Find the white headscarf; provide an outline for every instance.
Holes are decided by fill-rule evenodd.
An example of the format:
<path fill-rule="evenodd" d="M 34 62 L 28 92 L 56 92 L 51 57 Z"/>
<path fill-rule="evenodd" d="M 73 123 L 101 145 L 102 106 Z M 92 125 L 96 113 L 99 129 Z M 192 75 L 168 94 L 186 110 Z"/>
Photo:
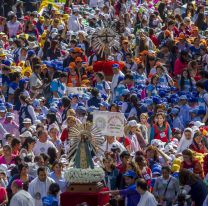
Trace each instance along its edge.
<path fill-rule="evenodd" d="M 184 151 L 185 149 L 189 148 L 189 147 L 192 143 L 193 141 L 194 131 L 190 128 L 189 127 L 184 130 L 184 131 L 181 139 L 178 146 L 177 153 L 180 153 Z M 187 132 L 187 131 L 191 132 L 191 139 L 187 140 L 185 136 L 185 132 Z"/>

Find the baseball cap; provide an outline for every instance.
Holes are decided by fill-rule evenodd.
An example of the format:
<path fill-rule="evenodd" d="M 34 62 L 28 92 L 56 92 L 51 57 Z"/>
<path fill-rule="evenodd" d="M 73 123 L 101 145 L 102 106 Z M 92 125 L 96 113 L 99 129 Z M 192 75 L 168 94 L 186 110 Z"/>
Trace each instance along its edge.
<path fill-rule="evenodd" d="M 0 112 L 6 112 L 6 107 L 4 106 L 0 106 Z"/>
<path fill-rule="evenodd" d="M 205 125 L 206 124 L 199 121 L 195 121 L 197 122 L 194 122 L 194 126 L 198 127 L 198 128 Z"/>
<path fill-rule="evenodd" d="M 130 177 L 136 179 L 137 177 L 136 173 L 134 171 L 130 170 L 129 170 L 123 174 L 123 176 Z"/>
<path fill-rule="evenodd" d="M 128 122 L 128 126 L 134 127 L 137 126 L 137 121 L 136 120 L 132 120 Z"/>
<path fill-rule="evenodd" d="M 23 120 L 23 123 L 30 123 L 31 124 L 32 123 L 31 120 L 32 119 L 26 118 Z"/>
<path fill-rule="evenodd" d="M 187 100 L 187 96 L 185 95 L 183 95 L 178 98 L 181 100 Z"/>
<path fill-rule="evenodd" d="M 112 67 L 112 69 L 118 69 L 120 67 L 119 64 L 113 64 Z"/>

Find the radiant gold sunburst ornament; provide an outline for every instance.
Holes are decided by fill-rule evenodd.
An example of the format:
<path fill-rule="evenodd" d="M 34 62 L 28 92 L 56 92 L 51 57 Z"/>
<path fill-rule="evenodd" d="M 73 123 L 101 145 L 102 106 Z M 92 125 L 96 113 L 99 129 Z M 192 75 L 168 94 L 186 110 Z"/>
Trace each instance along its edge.
<path fill-rule="evenodd" d="M 103 144 L 104 140 L 100 130 L 94 125 L 93 125 L 89 123 L 84 123 L 86 124 L 80 124 L 70 129 L 69 133 L 69 137 L 71 144 L 71 145 L 68 156 L 70 160 L 71 163 L 72 161 L 74 165 L 75 166 L 73 167 L 86 169 L 87 168 L 94 168 L 94 164 L 92 160 L 92 156 L 96 156 L 99 151 L 102 151 L 101 146 Z"/>

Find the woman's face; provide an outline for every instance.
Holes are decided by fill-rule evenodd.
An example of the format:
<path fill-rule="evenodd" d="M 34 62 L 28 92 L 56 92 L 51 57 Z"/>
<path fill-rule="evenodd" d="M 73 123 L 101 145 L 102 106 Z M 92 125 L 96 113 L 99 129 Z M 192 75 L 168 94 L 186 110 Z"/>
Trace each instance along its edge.
<path fill-rule="evenodd" d="M 163 69 L 161 67 L 157 67 L 156 72 L 157 70 L 157 74 L 159 74 L 159 75 L 163 73 Z"/>
<path fill-rule="evenodd" d="M 164 119 L 162 115 L 158 115 L 157 120 L 158 118 L 158 124 L 163 124 L 164 123 Z"/>
<path fill-rule="evenodd" d="M 29 150 L 32 150 L 34 148 L 35 144 L 35 142 L 31 142 L 33 143 L 29 143 L 28 146 Z"/>
<path fill-rule="evenodd" d="M 185 138 L 188 140 L 190 140 L 192 135 L 190 131 L 185 131 L 184 135 L 185 133 Z"/>
<path fill-rule="evenodd" d="M 183 77 L 186 78 L 188 77 L 188 72 L 186 71 L 183 72 Z"/>
<path fill-rule="evenodd" d="M 111 165 L 111 161 L 109 160 L 105 160 L 103 163 L 105 168 L 109 168 Z"/>
<path fill-rule="evenodd" d="M 11 150 L 9 148 L 5 147 L 4 149 L 3 147 L 3 152 L 5 156 L 7 156 L 11 155 Z"/>
<path fill-rule="evenodd" d="M 137 128 L 138 127 L 134 126 L 130 128 L 130 131 L 133 133 L 135 133 L 137 129 Z"/>
<path fill-rule="evenodd" d="M 69 119 L 67 122 L 68 127 L 72 127 L 75 126 L 76 123 L 77 122 L 72 119 Z"/>
<path fill-rule="evenodd" d="M 140 120 L 142 124 L 146 124 L 147 120 L 143 115 L 142 117 L 141 115 Z"/>
<path fill-rule="evenodd" d="M 153 84 L 157 85 L 156 84 L 158 83 L 158 79 L 159 78 L 155 77 L 153 79 Z"/>
<path fill-rule="evenodd" d="M 111 107 L 111 112 L 118 112 L 116 107 L 114 106 Z"/>
<path fill-rule="evenodd" d="M 63 168 L 59 166 L 61 165 L 57 164 L 53 167 L 54 172 L 57 173 L 61 173 L 62 169 Z"/>
<path fill-rule="evenodd" d="M 147 150 L 146 153 L 147 159 L 153 159 L 154 157 L 154 151 L 152 150 Z"/>
<path fill-rule="evenodd" d="M 202 136 L 200 135 L 194 138 L 196 142 L 197 143 L 201 143 L 202 139 Z"/>
<path fill-rule="evenodd" d="M 58 135 L 58 130 L 56 128 L 52 128 L 49 133 L 50 136 L 53 137 L 57 137 Z"/>
<path fill-rule="evenodd" d="M 183 155 L 183 158 L 184 162 L 190 162 L 191 161 L 191 157 L 188 155 Z"/>
<path fill-rule="evenodd" d="M 21 171 L 21 175 L 27 175 L 29 171 L 28 167 L 23 167 Z"/>

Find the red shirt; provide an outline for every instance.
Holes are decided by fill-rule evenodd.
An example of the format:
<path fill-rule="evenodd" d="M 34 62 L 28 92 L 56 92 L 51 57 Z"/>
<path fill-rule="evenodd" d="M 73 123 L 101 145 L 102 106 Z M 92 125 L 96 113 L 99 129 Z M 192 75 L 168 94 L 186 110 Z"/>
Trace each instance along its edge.
<path fill-rule="evenodd" d="M 62 133 L 60 138 L 62 142 L 63 142 L 68 139 L 68 128 L 65 128 Z"/>
<path fill-rule="evenodd" d="M 0 187 L 0 204 L 4 202 L 6 198 L 7 192 L 5 188 L 4 187 Z"/>
<path fill-rule="evenodd" d="M 174 74 L 177 75 L 181 75 L 185 67 L 186 68 L 187 67 L 187 63 L 182 63 L 180 59 L 178 58 L 177 58 L 174 65 Z"/>

